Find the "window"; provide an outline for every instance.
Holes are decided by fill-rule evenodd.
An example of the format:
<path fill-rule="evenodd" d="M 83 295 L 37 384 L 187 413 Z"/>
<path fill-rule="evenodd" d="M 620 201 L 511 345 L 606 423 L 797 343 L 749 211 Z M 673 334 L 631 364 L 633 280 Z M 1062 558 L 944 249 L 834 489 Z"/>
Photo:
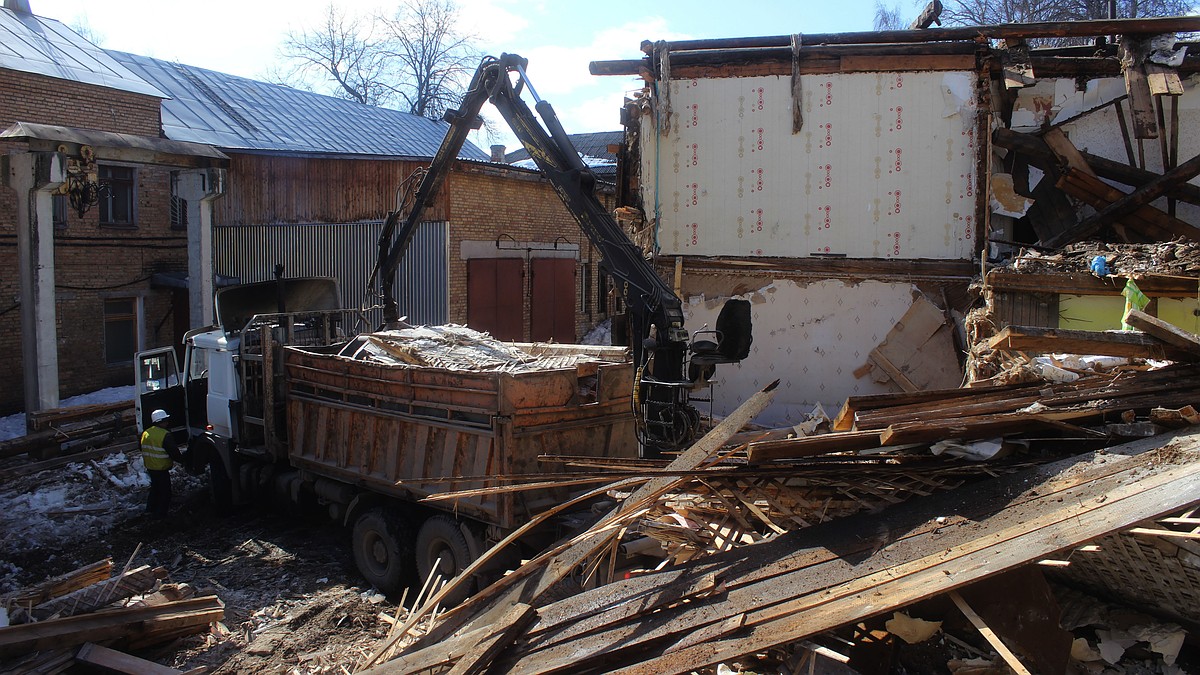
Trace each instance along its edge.
<path fill-rule="evenodd" d="M 100 165 L 99 170 L 100 194 L 99 199 L 99 220 L 101 225 L 131 226 L 135 224 L 134 207 L 135 169 L 131 167 Z"/>
<path fill-rule="evenodd" d="M 179 177 L 178 173 L 171 173 L 170 219 L 170 225 L 172 229 L 187 229 L 188 223 L 188 216 L 187 212 L 188 204 L 187 200 L 183 199 L 178 195 L 179 187 Z"/>
<path fill-rule="evenodd" d="M 106 363 L 111 364 L 129 363 L 138 349 L 139 338 L 138 323 L 138 308 L 139 300 L 135 298 L 104 299 L 104 347 Z"/>

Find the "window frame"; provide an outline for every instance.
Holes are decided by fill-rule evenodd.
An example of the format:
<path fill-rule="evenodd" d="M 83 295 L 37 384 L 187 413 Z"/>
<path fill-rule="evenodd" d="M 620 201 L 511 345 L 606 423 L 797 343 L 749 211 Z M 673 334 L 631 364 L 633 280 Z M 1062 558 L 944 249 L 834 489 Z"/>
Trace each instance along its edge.
<path fill-rule="evenodd" d="M 136 357 L 136 354 L 144 349 L 144 298 L 139 295 L 106 294 L 100 297 L 101 302 L 102 334 L 102 355 L 105 365 L 111 367 L 123 367 L 132 364 Z M 127 359 L 121 360 L 110 360 L 110 349 L 108 333 L 109 324 L 120 321 L 132 321 L 132 351 Z M 107 303 L 127 301 L 132 302 L 132 312 L 110 314 Z"/>
<path fill-rule="evenodd" d="M 136 228 L 138 220 L 137 207 L 138 165 L 106 162 L 99 164 L 97 169 L 98 175 L 97 181 L 101 187 L 98 206 L 98 222 L 101 227 L 111 228 L 128 229 Z M 128 221 L 112 221 L 114 198 L 112 187 L 114 181 L 121 185 L 128 185 Z M 129 177 L 115 179 L 110 173 L 114 170 L 129 170 Z M 110 174 L 106 177 L 106 171 Z"/>

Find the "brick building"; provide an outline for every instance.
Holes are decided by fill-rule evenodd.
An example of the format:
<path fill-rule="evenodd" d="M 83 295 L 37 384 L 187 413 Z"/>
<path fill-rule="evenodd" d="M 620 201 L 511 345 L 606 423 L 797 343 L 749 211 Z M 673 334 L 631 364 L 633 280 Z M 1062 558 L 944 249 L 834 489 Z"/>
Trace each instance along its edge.
<path fill-rule="evenodd" d="M 379 321 L 378 300 L 364 287 L 376 257 L 376 244 L 386 213 L 395 209 L 398 189 L 434 156 L 447 126 L 424 118 L 190 66 L 110 50 L 109 56 L 171 97 L 162 103 L 164 134 L 171 139 L 212 144 L 231 158 L 225 194 L 214 203 L 214 272 L 243 282 L 268 280 L 279 263 L 289 276 L 320 275 L 338 278 L 346 306 L 362 306 L 369 321 Z M 401 266 L 396 286 L 401 313 L 415 323 L 465 323 L 503 339 L 575 341 L 606 316 L 598 274 L 599 258 L 549 185 L 535 170 L 506 165 L 467 142 Z"/>
<path fill-rule="evenodd" d="M 188 275 L 188 231 L 172 212 L 172 190 L 191 173 L 224 164 L 222 156 L 211 148 L 161 139 L 160 92 L 59 23 L 6 7 L 0 10 L 0 148 L 4 186 L 0 191 L 0 376 L 9 385 L 0 394 L 0 413 L 56 406 L 60 397 L 131 382 L 132 354 L 141 347 L 177 341 L 188 324 L 191 299 L 157 283 L 156 274 Z"/>

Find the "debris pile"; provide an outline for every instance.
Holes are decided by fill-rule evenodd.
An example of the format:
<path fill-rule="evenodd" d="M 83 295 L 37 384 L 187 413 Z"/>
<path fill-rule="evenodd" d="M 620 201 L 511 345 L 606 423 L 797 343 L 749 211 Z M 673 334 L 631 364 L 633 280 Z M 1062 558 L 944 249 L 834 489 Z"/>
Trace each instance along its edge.
<path fill-rule="evenodd" d="M 207 632 L 224 618 L 224 605 L 216 595 L 197 596 L 189 585 L 163 583 L 168 573 L 163 567 L 127 566 L 113 575 L 112 559 L 106 559 L 2 597 L 7 625 L 0 632 L 0 658 L 8 672 L 60 672 L 78 663 L 118 669 L 122 672 L 169 672 L 157 664 L 146 661 L 126 652 L 160 645 L 184 636 Z"/>

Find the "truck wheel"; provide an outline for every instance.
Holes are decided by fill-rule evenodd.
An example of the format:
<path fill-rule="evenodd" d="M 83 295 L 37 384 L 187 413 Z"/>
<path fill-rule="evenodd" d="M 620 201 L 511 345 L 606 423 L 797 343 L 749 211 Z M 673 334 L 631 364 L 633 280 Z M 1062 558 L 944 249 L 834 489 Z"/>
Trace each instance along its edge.
<path fill-rule="evenodd" d="M 394 594 L 403 589 L 411 576 L 412 562 L 411 534 L 394 514 L 387 513 L 382 509 L 377 508 L 365 512 L 356 521 L 353 530 L 353 550 L 356 566 L 369 583 L 386 594 Z"/>
<path fill-rule="evenodd" d="M 435 515 L 428 518 L 422 525 L 418 533 L 416 543 L 416 559 L 418 576 L 422 585 L 436 569 L 436 575 L 441 577 L 443 583 L 448 582 L 462 572 L 474 559 L 464 533 L 459 523 L 453 518 L 442 515 Z M 461 585 L 445 598 L 441 604 L 448 607 L 459 604 L 475 592 L 475 580 L 471 579 Z"/>

